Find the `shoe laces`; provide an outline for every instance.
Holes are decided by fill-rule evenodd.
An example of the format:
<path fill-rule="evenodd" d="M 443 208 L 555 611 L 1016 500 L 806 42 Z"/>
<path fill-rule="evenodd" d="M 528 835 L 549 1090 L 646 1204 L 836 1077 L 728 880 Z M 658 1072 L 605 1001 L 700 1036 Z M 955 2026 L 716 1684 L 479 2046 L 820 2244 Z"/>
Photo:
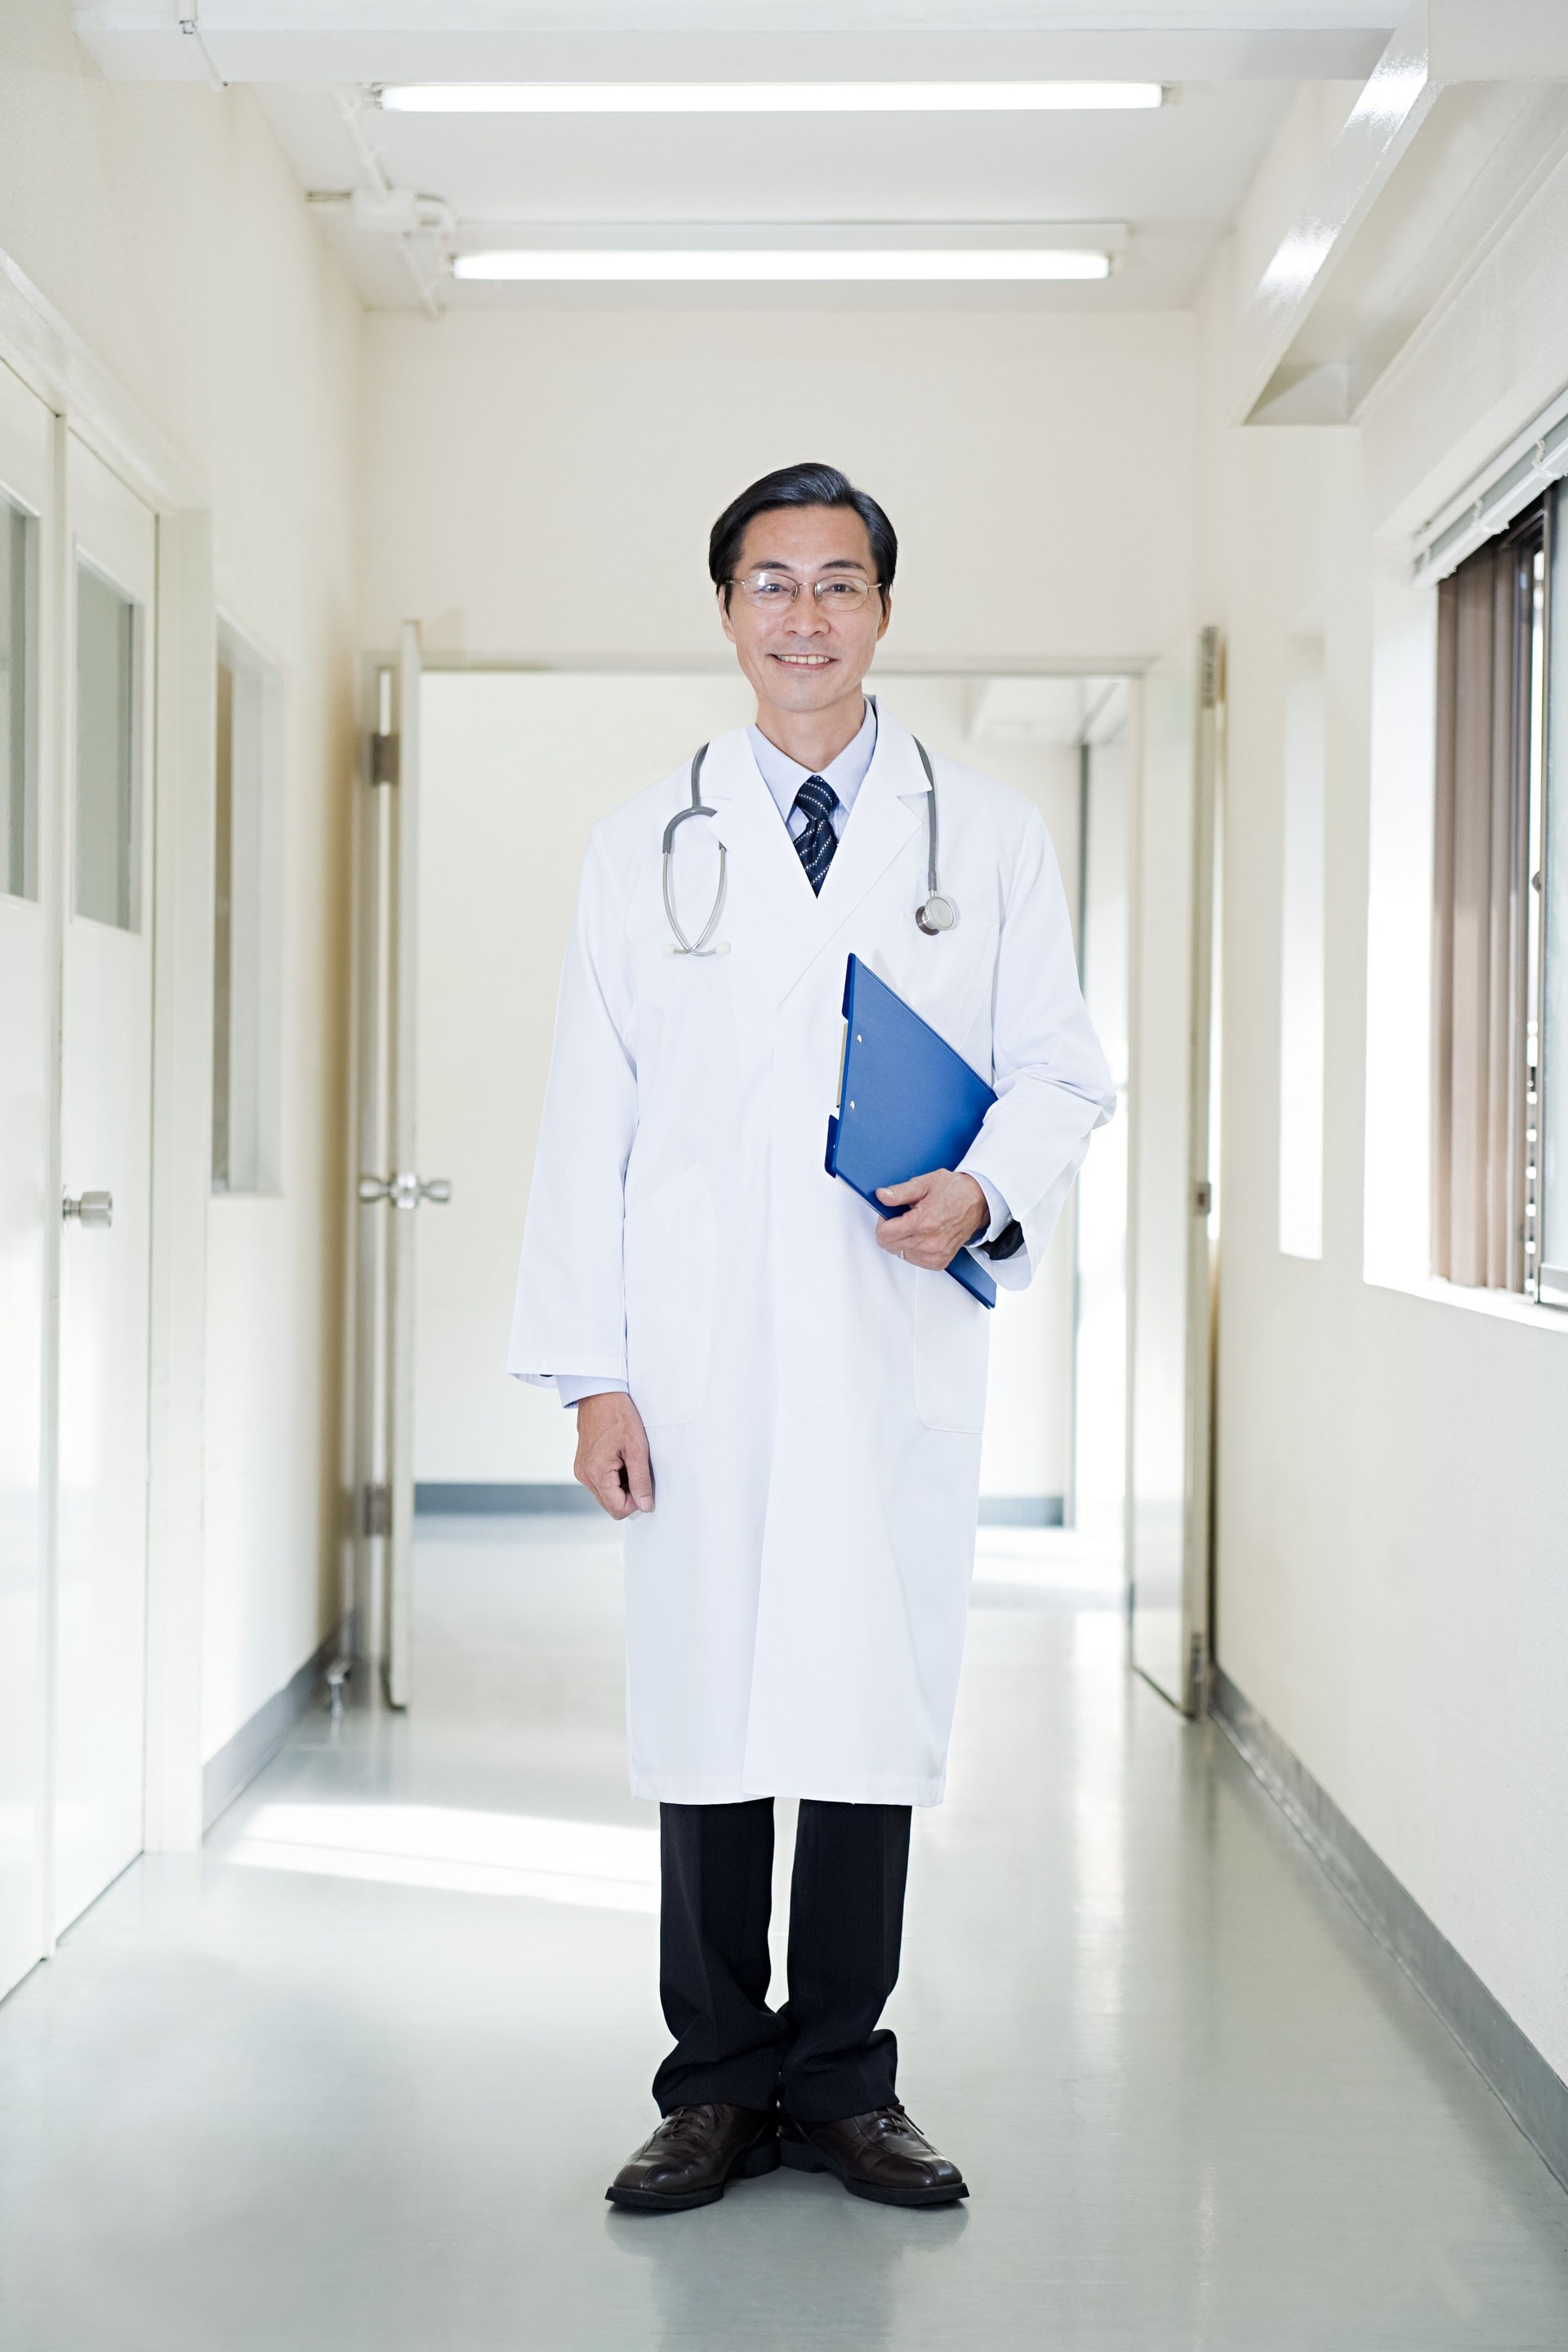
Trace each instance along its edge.
<path fill-rule="evenodd" d="M 874 2112 L 869 2121 L 870 2128 L 877 2136 L 885 2137 L 898 2132 L 923 2139 L 924 2136 L 900 2104 L 895 2102 Z"/>
<path fill-rule="evenodd" d="M 710 2117 L 713 2111 L 710 2105 L 700 2104 L 677 2108 L 665 2116 L 656 2129 L 652 2138 L 672 2142 L 703 2128 L 707 2118 Z"/>

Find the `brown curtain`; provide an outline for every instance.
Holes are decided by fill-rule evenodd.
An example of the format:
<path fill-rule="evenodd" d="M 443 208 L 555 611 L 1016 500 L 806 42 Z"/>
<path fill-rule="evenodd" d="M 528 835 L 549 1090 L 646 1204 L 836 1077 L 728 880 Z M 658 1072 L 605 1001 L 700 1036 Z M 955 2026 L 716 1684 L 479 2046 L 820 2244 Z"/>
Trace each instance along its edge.
<path fill-rule="evenodd" d="M 1440 587 L 1434 951 L 1432 1233 L 1435 1271 L 1461 1285 L 1522 1290 L 1524 1286 L 1530 627 L 1532 546 L 1510 537 L 1479 550 Z"/>

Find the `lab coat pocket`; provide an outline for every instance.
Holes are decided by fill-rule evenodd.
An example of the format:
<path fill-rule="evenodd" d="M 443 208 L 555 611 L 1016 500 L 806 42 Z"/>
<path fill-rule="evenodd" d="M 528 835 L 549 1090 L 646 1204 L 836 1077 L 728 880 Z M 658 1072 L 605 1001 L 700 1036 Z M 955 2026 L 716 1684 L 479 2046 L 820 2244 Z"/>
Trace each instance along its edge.
<path fill-rule="evenodd" d="M 918 1274 L 915 1309 L 916 1407 L 921 1423 L 934 1430 L 979 1434 L 983 1427 L 986 1388 L 990 1313 L 948 1274 L 922 1270 Z"/>
<path fill-rule="evenodd" d="M 955 929 L 929 940 L 910 925 L 883 971 L 873 955 L 872 967 L 933 1028 L 987 1079 L 991 1072 L 991 1000 L 998 951 L 998 929 L 993 921 L 962 919 Z"/>
<path fill-rule="evenodd" d="M 667 1426 L 690 1422 L 700 1412 L 707 1393 L 712 1330 L 716 1245 L 715 1213 L 711 1196 L 701 1171 L 689 1167 L 643 1199 L 626 1203 L 624 1230 L 625 1289 L 629 1391 L 647 1427 Z"/>

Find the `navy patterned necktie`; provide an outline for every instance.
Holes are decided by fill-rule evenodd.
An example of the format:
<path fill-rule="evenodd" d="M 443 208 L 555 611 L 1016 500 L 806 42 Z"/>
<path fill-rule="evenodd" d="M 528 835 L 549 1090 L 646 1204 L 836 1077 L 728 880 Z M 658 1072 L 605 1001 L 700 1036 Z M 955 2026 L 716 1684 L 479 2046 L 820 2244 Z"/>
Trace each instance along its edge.
<path fill-rule="evenodd" d="M 837 792 L 819 775 L 811 775 L 799 788 L 791 809 L 801 811 L 809 821 L 794 843 L 815 894 L 819 894 L 837 845 L 831 816 L 838 804 Z"/>

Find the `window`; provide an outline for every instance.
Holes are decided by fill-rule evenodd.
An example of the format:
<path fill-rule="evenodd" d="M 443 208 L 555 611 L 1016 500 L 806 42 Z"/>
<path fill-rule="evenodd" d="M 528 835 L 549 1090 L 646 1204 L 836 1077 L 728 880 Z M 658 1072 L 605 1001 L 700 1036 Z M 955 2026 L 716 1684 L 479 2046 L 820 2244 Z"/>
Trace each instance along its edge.
<path fill-rule="evenodd" d="M 134 604 L 85 563 L 79 563 L 77 573 L 75 843 L 75 913 L 124 931 L 140 929 L 140 716 L 138 709 L 139 613 Z"/>
<path fill-rule="evenodd" d="M 24 898 L 37 898 L 37 777 L 35 645 L 37 640 L 35 570 L 37 526 L 32 518 L 0 494 L 0 893 Z"/>
<path fill-rule="evenodd" d="M 1551 506 L 1544 499 L 1469 558 L 1440 586 L 1435 887 L 1432 1252 L 1435 1272 L 1458 1284 L 1536 1294 L 1543 855 L 1546 648 Z"/>
<path fill-rule="evenodd" d="M 1315 1260 L 1322 1255 L 1324 1115 L 1326 696 L 1324 642 L 1321 635 L 1295 637 L 1289 645 L 1285 710 L 1281 950 L 1279 1206 L 1279 1244 L 1282 1253 Z"/>
<path fill-rule="evenodd" d="M 279 777 L 281 745 L 281 683 L 277 672 L 226 623 L 219 624 L 215 791 L 214 1019 L 212 1179 L 214 1191 L 228 1194 L 273 1192 L 279 1182 L 278 1136 L 279 1027 Z"/>
<path fill-rule="evenodd" d="M 1541 1138 L 1533 1206 L 1539 1234 L 1537 1295 L 1546 1303 L 1568 1307 L 1568 483 L 1559 482 L 1551 496 L 1545 530 L 1545 647 L 1541 667 L 1544 697 L 1541 734 L 1546 783 L 1539 816 L 1541 1084 L 1536 1122 Z"/>

